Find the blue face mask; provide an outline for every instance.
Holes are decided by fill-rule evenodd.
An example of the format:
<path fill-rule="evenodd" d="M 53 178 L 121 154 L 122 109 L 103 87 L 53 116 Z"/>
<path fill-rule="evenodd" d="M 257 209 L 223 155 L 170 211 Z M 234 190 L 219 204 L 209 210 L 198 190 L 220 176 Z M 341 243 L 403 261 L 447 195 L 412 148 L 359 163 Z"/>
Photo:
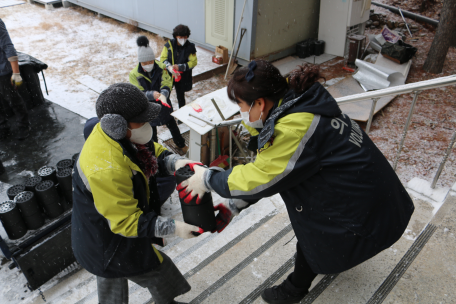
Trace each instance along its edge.
<path fill-rule="evenodd" d="M 260 117 L 257 121 L 251 122 L 250 121 L 250 112 L 254 104 L 254 102 L 253 102 L 248 112 L 239 111 L 243 120 L 246 125 L 256 129 L 261 129 L 263 128 L 263 124 L 262 117 L 263 112 L 262 111 Z"/>

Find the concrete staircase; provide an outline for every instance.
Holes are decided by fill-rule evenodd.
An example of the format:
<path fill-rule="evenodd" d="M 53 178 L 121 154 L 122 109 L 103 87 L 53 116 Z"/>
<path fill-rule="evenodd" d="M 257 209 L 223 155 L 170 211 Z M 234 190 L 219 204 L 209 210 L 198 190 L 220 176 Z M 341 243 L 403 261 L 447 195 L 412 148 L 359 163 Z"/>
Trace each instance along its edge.
<path fill-rule="evenodd" d="M 170 239 L 168 245 L 160 250 L 170 256 L 192 286 L 191 291 L 175 300 L 182 302 L 195 303 L 264 303 L 259 295 L 266 288 L 283 281 L 293 269 L 296 242 L 283 201 L 277 195 L 266 199 L 245 210 L 220 234 L 206 233 L 200 237 L 184 241 L 178 238 Z M 450 191 L 443 205 L 435 215 L 434 203 L 425 197 L 414 198 L 416 210 L 406 232 L 400 240 L 390 248 L 382 252 L 370 260 L 344 273 L 331 275 L 319 275 L 314 281 L 310 292 L 301 303 L 443 303 L 456 303 L 456 297 L 454 292 L 456 285 L 456 237 L 456 200 L 454 191 Z M 68 303 L 87 304 L 98 303 L 95 277 L 83 269 L 78 267 L 46 284 L 41 289 L 48 303 Z M 153 303 L 149 292 L 130 281 L 130 303 Z M 177 195 L 173 195 L 172 199 L 164 206 L 166 214 L 182 221 Z M 44 303 L 37 290 L 19 303 Z M 215 204 L 223 199 L 215 195 Z"/>

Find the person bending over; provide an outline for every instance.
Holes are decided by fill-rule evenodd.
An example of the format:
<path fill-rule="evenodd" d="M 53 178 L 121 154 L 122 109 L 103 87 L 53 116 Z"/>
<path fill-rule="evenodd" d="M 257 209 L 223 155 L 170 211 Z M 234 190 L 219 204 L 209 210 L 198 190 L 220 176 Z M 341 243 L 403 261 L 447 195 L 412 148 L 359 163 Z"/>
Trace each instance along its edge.
<path fill-rule="evenodd" d="M 345 271 L 369 259 L 394 244 L 405 231 L 414 210 L 413 202 L 388 161 L 364 131 L 348 116 L 342 112 L 334 99 L 318 81 L 321 77 L 318 66 L 302 66 L 290 73 L 289 83 L 270 62 L 258 60 L 236 71 L 227 88 L 228 97 L 239 105 L 244 123 L 258 131 L 257 149 L 258 153 L 255 162 L 238 166 L 226 171 L 217 167 L 209 169 L 195 165 L 195 174 L 177 187 L 185 201 L 211 190 L 230 200 L 217 207 L 220 211 L 216 218 L 219 233 L 239 211 L 257 200 L 279 193 L 285 203 L 294 232 L 297 238 L 297 255 L 294 270 L 282 284 L 264 290 L 261 297 L 268 303 L 280 304 L 297 303 L 307 294 L 313 280 L 319 274 L 333 274 Z"/>

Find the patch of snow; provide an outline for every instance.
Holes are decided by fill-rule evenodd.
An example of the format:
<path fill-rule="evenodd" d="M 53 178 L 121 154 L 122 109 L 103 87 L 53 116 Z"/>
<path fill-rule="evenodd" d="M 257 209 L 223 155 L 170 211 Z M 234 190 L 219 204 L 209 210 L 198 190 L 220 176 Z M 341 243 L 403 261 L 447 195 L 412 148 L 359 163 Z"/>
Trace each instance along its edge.
<path fill-rule="evenodd" d="M 13 158 L 7 161 L 3 162 L 3 164 L 5 167 L 12 166 L 17 164 L 17 160 L 16 162 L 15 158 Z"/>
<path fill-rule="evenodd" d="M 256 272 L 254 269 L 254 265 L 251 265 L 252 271 L 252 273 L 256 278 L 261 279 L 263 277 L 261 273 Z"/>
<path fill-rule="evenodd" d="M 34 172 L 26 170 L 25 170 L 21 172 L 16 175 L 27 177 L 32 177 L 34 176 Z"/>
<path fill-rule="evenodd" d="M 46 76 L 46 81 L 49 93 L 49 96 L 45 95 L 45 98 L 67 109 L 88 119 L 96 116 L 95 101 L 98 96 L 96 92 L 90 90 L 84 85 L 77 83 L 71 86 L 67 83 L 61 81 L 53 77 Z M 44 93 L 45 91 L 44 82 L 41 80 L 41 86 Z"/>
<path fill-rule="evenodd" d="M 406 229 L 403 235 L 401 236 L 408 240 L 413 241 L 417 238 L 417 235 L 409 229 Z"/>
<path fill-rule="evenodd" d="M 456 192 L 456 183 L 454 183 L 451 189 L 452 191 Z"/>
<path fill-rule="evenodd" d="M 433 215 L 438 211 L 444 202 L 447 195 L 450 189 L 446 187 L 442 188 L 438 188 L 432 189 L 431 185 L 428 181 L 420 179 L 415 177 L 407 183 L 406 187 L 409 193 L 416 197 L 428 202 L 431 203 L 434 208 Z"/>
<path fill-rule="evenodd" d="M 101 94 L 102 91 L 108 88 L 108 85 L 88 75 L 84 75 L 76 79 L 78 82 L 86 86 L 92 90 L 99 94 Z"/>
<path fill-rule="evenodd" d="M 163 142 L 168 140 L 172 138 L 171 132 L 170 132 L 168 128 L 164 128 L 161 132 L 158 132 L 158 138 Z M 183 123 L 179 125 L 178 126 L 181 133 L 182 134 L 190 130 L 190 128 L 185 124 Z"/>

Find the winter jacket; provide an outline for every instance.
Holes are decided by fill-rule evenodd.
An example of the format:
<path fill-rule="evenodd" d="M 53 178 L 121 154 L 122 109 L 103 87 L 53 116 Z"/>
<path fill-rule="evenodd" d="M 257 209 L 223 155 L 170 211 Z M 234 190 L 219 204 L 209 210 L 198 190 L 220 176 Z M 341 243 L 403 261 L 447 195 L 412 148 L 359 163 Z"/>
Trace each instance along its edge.
<path fill-rule="evenodd" d="M 0 76 L 4 76 L 12 73 L 11 63 L 7 60 L 12 57 L 16 57 L 17 53 L 11 40 L 5 25 L 1 18 L 0 20 Z"/>
<path fill-rule="evenodd" d="M 172 104 L 169 98 L 170 92 L 172 88 L 173 82 L 172 78 L 169 74 L 164 64 L 158 61 L 155 61 L 153 70 L 149 73 L 145 71 L 140 63 L 129 73 L 129 82 L 134 85 L 144 92 L 150 102 L 155 102 L 161 105 L 161 103 L 153 99 L 153 92 L 159 92 L 167 97 L 167 102 L 170 106 L 170 108 L 162 106 L 161 111 L 158 118 L 150 123 L 154 126 L 164 125 L 172 118 L 170 114 L 173 112 Z"/>
<path fill-rule="evenodd" d="M 184 72 L 181 75 L 181 79 L 179 82 L 175 82 L 176 87 L 178 85 L 182 87 L 185 92 L 192 90 L 192 70 L 197 64 L 196 48 L 195 45 L 187 40 L 183 46 L 178 46 L 176 39 L 172 39 L 166 43 L 162 51 L 160 59 L 166 66 L 173 65 L 177 64 L 183 66 L 179 70 Z"/>
<path fill-rule="evenodd" d="M 73 183 L 72 244 L 74 254 L 78 262 L 87 270 L 93 274 L 107 278 L 134 276 L 149 272 L 158 266 L 163 260 L 162 256 L 151 243 L 156 241 L 154 234 L 157 215 L 151 209 L 149 205 L 150 192 L 147 180 L 139 166 L 139 162 L 136 157 L 136 151 L 131 142 L 126 139 L 118 141 L 112 139 L 102 130 L 101 125 L 97 124 L 85 143 L 74 168 Z M 167 166 L 170 159 L 174 156 L 160 145 L 154 142 L 155 151 L 160 171 L 170 174 Z"/>
<path fill-rule="evenodd" d="M 413 203 L 388 161 L 370 139 L 353 120 L 341 112 L 335 100 L 320 84 L 316 83 L 300 97 L 291 91 L 285 95 L 282 105 L 273 109 L 258 137 L 258 154 L 254 163 L 237 166 L 227 171 L 213 173 L 209 181 L 209 186 L 222 197 L 254 200 L 279 193 L 285 202 L 293 228 L 305 258 L 315 273 L 326 274 L 342 272 L 363 262 L 395 243 L 404 232 L 414 210 Z"/>

